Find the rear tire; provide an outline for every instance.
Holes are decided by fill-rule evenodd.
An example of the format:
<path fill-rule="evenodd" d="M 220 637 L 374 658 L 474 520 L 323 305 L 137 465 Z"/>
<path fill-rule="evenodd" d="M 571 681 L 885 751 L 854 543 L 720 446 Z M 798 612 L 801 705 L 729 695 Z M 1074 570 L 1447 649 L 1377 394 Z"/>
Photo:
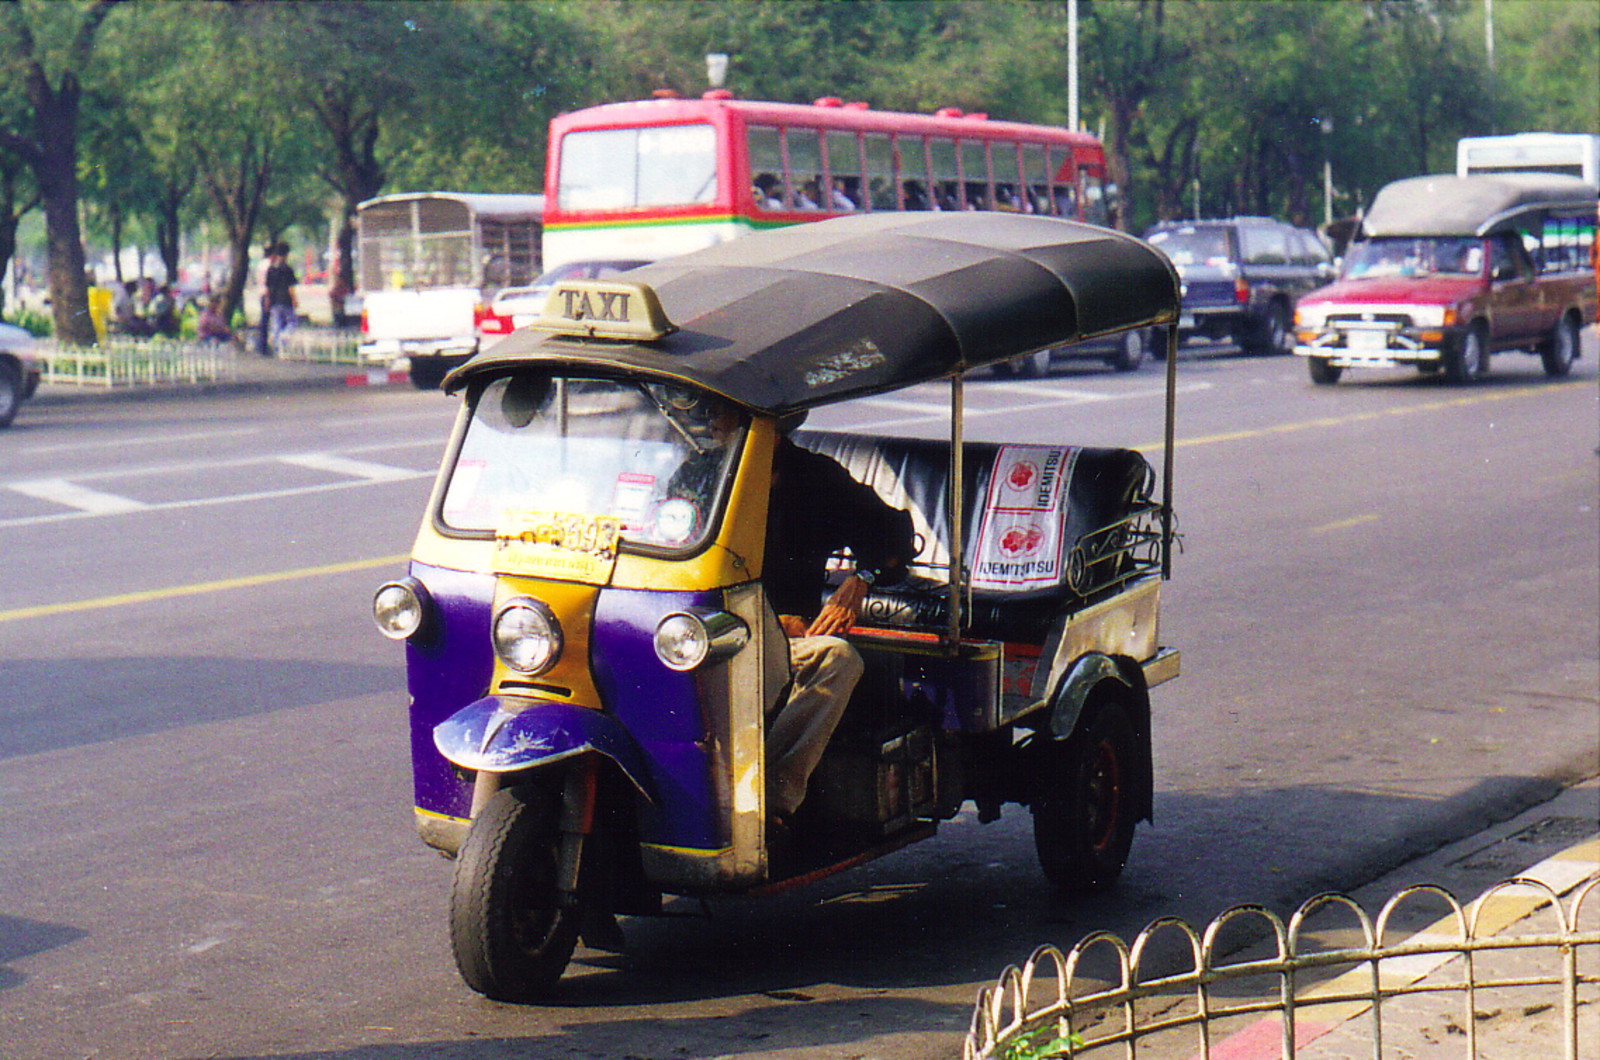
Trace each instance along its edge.
<path fill-rule="evenodd" d="M 1131 848 L 1137 813 L 1138 739 L 1125 707 L 1118 699 L 1091 699 L 1072 737 L 1044 744 L 1036 761 L 1035 794 L 1033 805 L 1035 847 L 1045 876 L 1061 891 L 1080 894 L 1104 891 L 1119 878 Z"/>
<path fill-rule="evenodd" d="M 9 363 L 0 362 L 0 429 L 9 427 L 16 415 L 22 400 L 22 385 L 19 371 Z"/>
<path fill-rule="evenodd" d="M 1253 355 L 1278 355 L 1292 352 L 1291 332 L 1288 309 L 1282 302 L 1273 302 L 1268 306 L 1266 314 L 1254 330 L 1248 336 L 1241 336 L 1240 344 L 1245 353 Z"/>
<path fill-rule="evenodd" d="M 1050 349 L 1044 349 L 1014 360 L 1010 362 L 1014 369 L 1016 375 L 1022 378 L 1039 378 L 1048 374 L 1052 358 Z"/>
<path fill-rule="evenodd" d="M 1148 343 L 1146 333 L 1142 330 L 1137 329 L 1123 333 L 1119 338 L 1117 352 L 1107 358 L 1108 365 L 1118 372 L 1130 372 L 1138 369 L 1145 360 Z"/>
<path fill-rule="evenodd" d="M 1571 315 L 1565 315 L 1556 325 L 1551 335 L 1540 348 L 1541 358 L 1546 375 L 1552 377 L 1565 377 L 1570 373 L 1571 367 L 1578 355 L 1580 338 L 1576 321 Z"/>
<path fill-rule="evenodd" d="M 493 999 L 519 1003 L 539 1000 L 553 989 L 568 964 L 581 928 L 581 908 L 566 901 L 556 884 L 561 845 L 559 792 L 539 784 L 527 784 L 498 791 L 476 815 L 457 861 L 450 904 L 450 941 L 461 976 L 472 989 Z"/>

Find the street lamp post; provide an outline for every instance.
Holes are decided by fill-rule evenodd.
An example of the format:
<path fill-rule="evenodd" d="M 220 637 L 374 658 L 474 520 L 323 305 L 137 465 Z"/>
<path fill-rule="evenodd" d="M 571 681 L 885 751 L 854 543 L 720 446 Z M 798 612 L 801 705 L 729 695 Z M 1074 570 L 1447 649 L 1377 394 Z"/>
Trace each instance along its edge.
<path fill-rule="evenodd" d="M 1331 164 L 1331 136 L 1333 129 L 1333 123 L 1330 117 L 1324 116 L 1320 123 L 1324 153 L 1323 179 L 1324 189 L 1324 225 L 1331 225 L 1333 218 Z"/>

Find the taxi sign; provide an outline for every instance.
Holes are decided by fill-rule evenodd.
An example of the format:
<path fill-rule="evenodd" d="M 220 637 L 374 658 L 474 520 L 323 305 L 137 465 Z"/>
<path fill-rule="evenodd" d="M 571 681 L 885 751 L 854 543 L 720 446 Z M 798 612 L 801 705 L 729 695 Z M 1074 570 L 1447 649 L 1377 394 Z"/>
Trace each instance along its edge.
<path fill-rule="evenodd" d="M 678 329 L 667 318 L 653 289 L 643 284 L 612 280 L 571 280 L 558 283 L 551 289 L 540 318 L 533 327 L 562 334 L 595 338 L 655 342 Z"/>

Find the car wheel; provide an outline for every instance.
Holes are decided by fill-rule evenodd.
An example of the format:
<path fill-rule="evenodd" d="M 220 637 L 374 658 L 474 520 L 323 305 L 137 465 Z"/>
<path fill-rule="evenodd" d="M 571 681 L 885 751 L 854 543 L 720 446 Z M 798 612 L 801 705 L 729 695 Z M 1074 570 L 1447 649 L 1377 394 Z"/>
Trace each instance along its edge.
<path fill-rule="evenodd" d="M 1115 370 L 1121 372 L 1133 371 L 1140 367 L 1145 360 L 1147 345 L 1146 333 L 1140 328 L 1123 333 L 1119 338 L 1117 352 L 1107 358 L 1107 363 Z"/>
<path fill-rule="evenodd" d="M 22 387 L 20 374 L 14 366 L 8 363 L 0 363 L 0 429 L 8 427 L 14 420 L 22 399 Z"/>
<path fill-rule="evenodd" d="M 1265 315 L 1250 335 L 1241 338 L 1240 344 L 1246 353 L 1254 355 L 1273 355 L 1290 353 L 1292 349 L 1290 326 L 1287 307 L 1282 302 L 1273 302 L 1268 307 Z"/>
<path fill-rule="evenodd" d="M 561 845 L 559 792 L 540 784 L 527 784 L 498 791 L 476 815 L 458 858 L 451 895 L 450 930 L 452 948 L 461 976 L 473 990 L 500 1001 L 529 1002 L 548 994 L 560 978 L 575 948 L 581 925 L 581 909 L 564 902 L 557 881 Z"/>
<path fill-rule="evenodd" d="M 1460 341 L 1445 351 L 1443 368 L 1446 377 L 1451 383 L 1462 384 L 1468 383 L 1487 373 L 1487 349 L 1482 329 L 1475 326 L 1467 331 Z"/>
<path fill-rule="evenodd" d="M 1092 702 L 1070 738 L 1045 743 L 1036 762 L 1033 826 L 1036 850 L 1045 875 L 1058 889 L 1070 893 L 1087 893 L 1108 889 L 1122 872 L 1131 846 L 1137 814 L 1137 737 L 1124 705 L 1114 698 Z"/>
<path fill-rule="evenodd" d="M 408 374 L 412 386 L 419 390 L 434 390 L 438 389 L 448 371 L 447 367 L 439 357 L 411 358 Z"/>
<path fill-rule="evenodd" d="M 1575 319 L 1570 315 L 1565 315 L 1557 324 L 1551 335 L 1541 347 L 1540 353 L 1545 373 L 1551 377 L 1563 377 L 1569 374 L 1572 365 L 1578 354 L 1579 335 Z"/>
<path fill-rule="evenodd" d="M 1343 372 L 1343 367 L 1333 365 L 1328 358 L 1310 357 L 1307 362 L 1310 379 L 1316 385 L 1330 385 L 1338 382 Z"/>
<path fill-rule="evenodd" d="M 1048 348 L 1016 359 L 1010 362 L 1017 376 L 1024 378 L 1038 378 L 1047 375 L 1051 362 L 1051 352 Z"/>

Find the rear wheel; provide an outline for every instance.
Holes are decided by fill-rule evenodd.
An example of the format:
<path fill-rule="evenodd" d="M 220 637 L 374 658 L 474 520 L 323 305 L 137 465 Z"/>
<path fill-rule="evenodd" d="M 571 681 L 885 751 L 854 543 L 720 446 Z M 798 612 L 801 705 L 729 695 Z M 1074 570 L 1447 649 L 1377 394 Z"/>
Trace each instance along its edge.
<path fill-rule="evenodd" d="M 22 399 L 22 387 L 20 374 L 13 365 L 0 361 L 0 428 L 8 427 L 14 419 Z"/>
<path fill-rule="evenodd" d="M 1288 307 L 1280 302 L 1273 302 L 1267 308 L 1266 315 L 1249 335 L 1241 337 L 1241 345 L 1246 353 L 1256 355 L 1274 355 L 1292 352 L 1290 325 Z"/>
<path fill-rule="evenodd" d="M 1541 347 L 1540 352 L 1545 373 L 1552 377 L 1563 377 L 1569 374 L 1572 364 L 1578 355 L 1579 334 L 1576 320 L 1568 314 L 1558 322 L 1551 335 Z"/>
<path fill-rule="evenodd" d="M 1123 704 L 1115 699 L 1092 700 L 1072 737 L 1044 745 L 1037 761 L 1033 809 L 1035 846 L 1045 876 L 1058 888 L 1069 893 L 1091 893 L 1109 888 L 1122 872 L 1131 846 L 1137 815 L 1137 736 Z"/>
<path fill-rule="evenodd" d="M 1136 329 L 1124 333 L 1119 337 L 1117 351 L 1107 358 L 1107 363 L 1115 370 L 1121 372 L 1133 371 L 1140 367 L 1145 360 L 1147 347 L 1147 339 L 1144 331 Z"/>
<path fill-rule="evenodd" d="M 434 390 L 439 388 L 448 370 L 448 366 L 442 359 L 435 357 L 411 358 L 408 374 L 412 387 L 421 390 Z"/>
<path fill-rule="evenodd" d="M 547 995 L 561 977 L 575 947 L 581 925 L 581 910 L 556 887 L 561 845 L 559 792 L 543 785 L 530 784 L 499 790 L 477 814 L 458 858 L 452 890 L 450 914 L 451 943 L 459 971 L 469 987 L 489 997 L 510 1002 L 530 1002 Z"/>
<path fill-rule="evenodd" d="M 1025 378 L 1038 378 L 1047 375 L 1051 362 L 1051 353 L 1050 349 L 1044 349 L 1014 360 L 1010 363 L 1013 367 L 1016 375 Z"/>

